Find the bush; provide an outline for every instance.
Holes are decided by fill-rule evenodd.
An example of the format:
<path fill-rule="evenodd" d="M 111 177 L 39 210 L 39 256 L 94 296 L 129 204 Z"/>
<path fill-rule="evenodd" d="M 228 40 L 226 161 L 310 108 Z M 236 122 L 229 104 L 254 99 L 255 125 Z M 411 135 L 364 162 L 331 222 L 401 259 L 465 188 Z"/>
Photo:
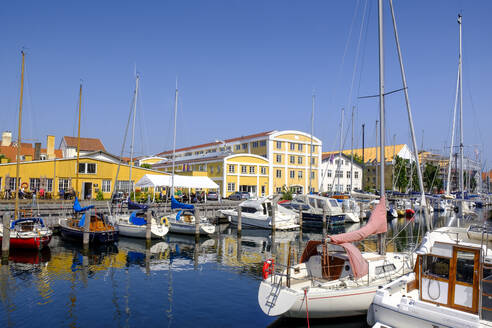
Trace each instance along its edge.
<path fill-rule="evenodd" d="M 96 199 L 98 201 L 104 200 L 104 198 L 103 194 L 101 190 L 100 190 L 97 192 Z"/>

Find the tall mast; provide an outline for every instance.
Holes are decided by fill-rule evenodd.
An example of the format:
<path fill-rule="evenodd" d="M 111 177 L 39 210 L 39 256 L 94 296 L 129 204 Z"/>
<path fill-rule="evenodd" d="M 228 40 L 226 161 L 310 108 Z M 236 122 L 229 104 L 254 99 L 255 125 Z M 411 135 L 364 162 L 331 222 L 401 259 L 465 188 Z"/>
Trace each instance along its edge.
<path fill-rule="evenodd" d="M 176 139 L 176 124 L 177 118 L 178 98 L 178 84 L 176 79 L 175 99 L 174 114 L 174 125 L 173 144 L 172 165 L 172 178 L 171 197 L 175 196 L 174 195 L 174 184 L 175 164 L 175 159 Z"/>
<path fill-rule="evenodd" d="M 450 149 L 449 154 L 449 160 L 447 176 L 446 192 L 446 196 L 450 194 L 451 177 L 452 157 L 454 147 L 455 129 L 456 114 L 458 98 L 459 89 L 460 81 L 460 71 L 458 67 L 458 72 L 456 88 L 455 101 L 454 105 L 453 114 L 452 132 Z"/>
<path fill-rule="evenodd" d="M 385 132 L 384 128 L 385 126 L 384 115 L 385 117 L 384 109 L 384 59 L 383 36 L 383 4 L 382 0 L 378 0 L 378 17 L 379 47 L 379 96 L 380 118 L 380 147 L 381 145 L 380 154 L 380 195 L 382 198 L 385 194 L 384 174 L 385 160 Z M 384 255 L 386 253 L 385 246 L 385 234 L 379 234 L 378 237 L 379 244 L 378 251 L 380 255 Z"/>
<path fill-rule="evenodd" d="M 342 108 L 341 113 L 341 122 L 340 137 L 340 141 L 339 156 L 337 168 L 338 170 L 338 174 L 336 171 L 336 174 L 338 178 L 337 182 L 338 186 L 338 192 L 342 193 L 342 189 L 340 184 L 341 166 L 342 156 L 341 158 L 343 143 L 343 130 L 344 112 L 344 108 Z"/>
<path fill-rule="evenodd" d="M 351 164 L 350 187 L 350 191 L 351 193 L 354 188 L 353 187 L 353 171 L 354 151 L 354 112 L 355 106 L 352 107 L 351 127 Z"/>
<path fill-rule="evenodd" d="M 311 132 L 310 149 L 310 153 L 309 164 L 310 162 L 309 171 L 309 192 L 311 192 L 312 184 L 312 163 L 313 143 L 314 123 L 315 98 L 315 95 L 313 91 L 312 100 L 312 104 L 311 123 Z"/>
<path fill-rule="evenodd" d="M 133 191 L 132 180 L 132 170 L 133 164 L 134 142 L 134 137 L 135 127 L 136 115 L 138 96 L 139 80 L 139 76 L 137 73 L 136 80 L 136 85 L 134 97 L 133 112 L 132 132 L 132 136 L 130 148 L 130 160 L 129 181 L 129 197 L 131 194 L 132 189 Z M 134 201 L 135 199 L 135 192 L 134 194 Z"/>
<path fill-rule="evenodd" d="M 19 179 L 20 171 L 20 167 L 21 145 L 21 137 L 22 117 L 23 95 L 24 70 L 25 64 L 25 52 L 21 51 L 22 56 L 21 79 L 20 99 L 19 112 L 18 127 L 17 150 L 16 174 L 16 178 L 15 183 L 16 183 L 15 194 L 15 206 L 14 219 L 17 220 L 19 212 L 19 201 L 20 183 Z"/>
<path fill-rule="evenodd" d="M 460 104 L 460 181 L 460 187 L 461 199 L 464 200 L 464 189 L 463 164 L 464 160 L 463 147 L 463 109 L 462 86 L 463 81 L 462 72 L 462 16 L 460 13 L 457 20 L 459 25 L 459 78 L 460 84 L 459 82 Z M 464 215 L 463 214 L 463 203 L 461 203 L 460 210 L 460 216 Z"/>
<path fill-rule="evenodd" d="M 379 120 L 376 120 L 375 131 L 376 138 L 375 143 L 375 163 L 376 167 L 375 171 L 376 179 L 375 190 L 377 189 L 378 177 L 379 175 L 377 166 L 378 164 L 378 132 Z"/>
<path fill-rule="evenodd" d="M 76 196 L 78 196 L 78 190 L 79 170 L 79 166 L 80 140 L 80 136 L 81 116 L 81 109 L 82 89 L 82 83 L 80 83 L 79 92 L 79 103 L 78 122 L 78 127 L 77 146 L 77 156 L 76 175 L 76 179 L 75 188 L 74 188 Z"/>
<path fill-rule="evenodd" d="M 365 137 L 365 124 L 362 124 L 362 162 L 364 166 L 365 164 L 365 139 L 364 141 Z"/>

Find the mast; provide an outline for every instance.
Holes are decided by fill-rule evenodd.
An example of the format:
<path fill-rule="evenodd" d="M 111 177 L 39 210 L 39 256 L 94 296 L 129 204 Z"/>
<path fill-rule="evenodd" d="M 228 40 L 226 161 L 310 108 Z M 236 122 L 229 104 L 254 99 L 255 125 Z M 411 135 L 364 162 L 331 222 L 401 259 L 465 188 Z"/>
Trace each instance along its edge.
<path fill-rule="evenodd" d="M 453 153 L 455 133 L 456 113 L 457 108 L 458 96 L 460 81 L 460 71 L 458 67 L 458 72 L 456 88 L 455 100 L 453 112 L 452 134 L 449 155 L 449 160 L 447 177 L 446 194 L 447 195 L 451 194 L 450 193 L 451 177 L 451 166 Z"/>
<path fill-rule="evenodd" d="M 362 162 L 364 166 L 365 164 L 365 139 L 364 141 L 365 137 L 365 124 L 362 124 Z"/>
<path fill-rule="evenodd" d="M 136 115 L 138 96 L 139 80 L 139 76 L 137 73 L 136 80 L 136 85 L 134 98 L 133 111 L 132 133 L 132 136 L 130 148 L 130 159 L 129 180 L 129 197 L 131 194 L 132 189 L 133 191 L 132 180 L 132 171 L 133 163 L 134 141 L 134 137 L 135 127 Z M 134 202 L 135 200 L 135 192 L 134 194 Z"/>
<path fill-rule="evenodd" d="M 377 155 L 378 147 L 378 126 L 379 120 L 376 120 L 375 135 L 376 135 L 375 146 L 375 163 L 376 167 L 375 172 L 376 177 L 375 190 L 377 189 L 378 177 L 378 170 L 377 166 L 378 162 L 378 153 Z"/>
<path fill-rule="evenodd" d="M 459 78 L 460 84 L 459 82 L 460 104 L 460 181 L 460 188 L 461 198 L 460 215 L 462 218 L 463 212 L 464 188 L 463 165 L 464 160 L 463 147 L 463 109 L 462 86 L 463 81 L 462 74 L 462 15 L 458 13 L 458 17 L 457 21 L 459 25 Z"/>
<path fill-rule="evenodd" d="M 343 128 L 344 112 L 344 108 L 342 108 L 341 113 L 341 124 L 340 137 L 340 141 L 339 156 L 337 168 L 338 170 L 338 174 L 336 171 L 336 174 L 338 178 L 337 182 L 338 186 L 338 192 L 342 193 L 342 189 L 340 185 L 341 166 L 342 156 L 341 158 L 343 143 Z"/>
<path fill-rule="evenodd" d="M 315 99 L 315 95 L 313 91 L 312 100 L 312 104 L 311 123 L 311 130 L 310 149 L 310 156 L 309 163 L 310 161 L 309 172 L 309 192 L 311 192 L 312 184 L 312 163 L 313 143 L 314 123 L 314 119 Z"/>
<path fill-rule="evenodd" d="M 178 98 L 178 88 L 177 79 L 176 82 L 175 96 L 174 115 L 174 125 L 173 144 L 172 165 L 172 182 L 171 193 L 171 197 L 174 197 L 174 185 L 175 165 L 175 159 L 176 139 L 176 124 L 177 118 Z"/>
<path fill-rule="evenodd" d="M 384 59 L 383 36 L 383 4 L 382 0 L 378 0 L 378 19 L 379 49 L 379 96 L 380 118 L 380 147 L 381 145 L 380 154 L 380 197 L 383 197 L 385 194 L 384 174 L 385 160 L 385 135 L 384 126 L 385 128 L 384 113 Z M 385 246 L 385 234 L 379 234 L 378 237 L 379 244 L 378 251 L 380 255 L 384 255 L 386 253 Z"/>
<path fill-rule="evenodd" d="M 80 83 L 79 92 L 79 103 L 78 122 L 78 127 L 77 146 L 77 157 L 76 174 L 75 193 L 77 197 L 78 195 L 78 188 L 79 172 L 79 168 L 80 140 L 80 136 L 81 116 L 81 109 L 82 89 L 82 83 Z"/>
<path fill-rule="evenodd" d="M 352 107 L 351 127 L 351 164 L 350 187 L 350 192 L 352 192 L 353 188 L 353 172 L 354 152 L 354 112 L 355 106 Z"/>
<path fill-rule="evenodd" d="M 15 206 L 14 219 L 17 220 L 19 213 L 19 201 L 20 183 L 19 179 L 20 171 L 20 167 L 21 145 L 21 137 L 22 117 L 23 95 L 24 70 L 25 68 L 25 52 L 21 51 L 22 56 L 21 77 L 20 101 L 19 110 L 18 128 L 17 149 L 16 175 L 15 202 Z"/>

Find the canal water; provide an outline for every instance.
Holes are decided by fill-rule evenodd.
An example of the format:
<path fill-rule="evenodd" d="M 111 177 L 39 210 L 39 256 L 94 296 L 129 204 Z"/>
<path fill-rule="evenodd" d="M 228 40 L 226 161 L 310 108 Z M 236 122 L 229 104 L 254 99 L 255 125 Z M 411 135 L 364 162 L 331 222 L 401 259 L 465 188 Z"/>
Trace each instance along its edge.
<path fill-rule="evenodd" d="M 0 265 L 0 327 L 187 327 L 191 326 L 210 327 L 300 327 L 307 326 L 306 320 L 279 319 L 265 315 L 258 306 L 257 292 L 261 277 L 263 260 L 273 258 L 286 265 L 289 248 L 293 250 L 294 256 L 293 261 L 297 261 L 307 240 L 321 239 L 321 232 L 278 232 L 273 236 L 270 231 L 244 229 L 239 239 L 235 228 L 222 228 L 222 233 L 197 241 L 192 237 L 168 234 L 163 241 L 153 242 L 150 249 L 146 249 L 144 240 L 123 238 L 115 245 L 92 249 L 85 256 L 80 246 L 66 242 L 55 236 L 48 247 L 40 252 L 23 252 L 11 250 L 8 265 Z M 403 218 L 391 220 L 388 224 L 388 251 L 412 249 L 421 235 L 418 223 L 422 220 L 418 217 L 411 222 Z M 365 317 L 355 317 L 315 321 L 310 322 L 312 327 L 365 327 Z M 360 243 L 359 247 L 364 250 L 375 250 L 377 245 L 375 237 Z M 455 218 L 447 216 L 441 217 L 435 214 L 434 227 L 446 225 Z M 332 228 L 329 233 L 333 234 L 358 229 L 360 224 Z M 475 220 L 476 224 L 484 219 L 480 216 Z"/>

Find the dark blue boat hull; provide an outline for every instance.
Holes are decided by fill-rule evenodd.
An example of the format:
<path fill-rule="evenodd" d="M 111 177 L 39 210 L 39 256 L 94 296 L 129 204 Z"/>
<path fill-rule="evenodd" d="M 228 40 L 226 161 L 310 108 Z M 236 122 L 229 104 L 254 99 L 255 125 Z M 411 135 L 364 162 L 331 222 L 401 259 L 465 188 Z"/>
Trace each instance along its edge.
<path fill-rule="evenodd" d="M 112 243 L 118 241 L 119 234 L 118 231 L 99 231 L 97 232 L 89 232 L 89 242 L 95 244 L 101 244 Z M 83 243 L 83 231 L 61 226 L 60 230 L 62 238 L 65 239 L 79 242 Z"/>
<path fill-rule="evenodd" d="M 318 228 L 322 228 L 323 224 L 322 215 L 315 214 L 311 213 L 303 212 L 302 223 L 303 227 Z M 339 225 L 337 224 L 343 225 L 345 222 L 345 214 L 340 214 L 342 215 L 327 216 L 326 219 L 328 225 Z"/>

